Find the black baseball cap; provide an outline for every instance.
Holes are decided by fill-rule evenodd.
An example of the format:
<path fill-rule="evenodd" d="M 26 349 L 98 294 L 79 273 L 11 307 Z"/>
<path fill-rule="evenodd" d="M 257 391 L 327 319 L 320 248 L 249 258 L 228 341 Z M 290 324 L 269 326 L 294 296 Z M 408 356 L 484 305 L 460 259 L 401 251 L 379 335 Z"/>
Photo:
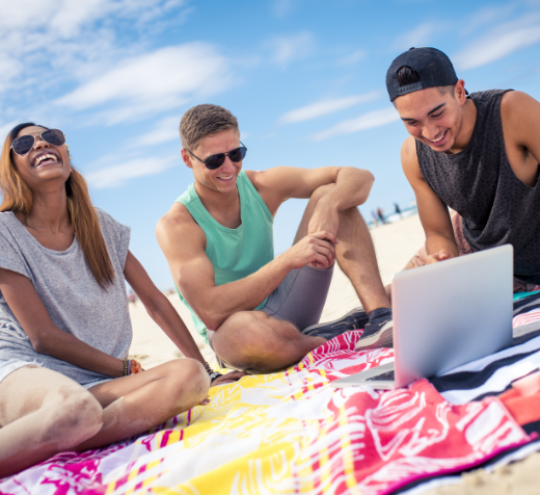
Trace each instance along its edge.
<path fill-rule="evenodd" d="M 435 48 L 430 48 L 426 47 L 418 48 L 413 47 L 395 58 L 387 72 L 386 79 L 387 90 L 391 101 L 394 101 L 397 97 L 420 90 L 432 87 L 446 86 L 456 84 L 458 79 L 451 61 L 446 54 Z M 400 86 L 397 74 L 400 69 L 405 66 L 409 67 L 418 73 L 420 78 L 418 82 Z"/>

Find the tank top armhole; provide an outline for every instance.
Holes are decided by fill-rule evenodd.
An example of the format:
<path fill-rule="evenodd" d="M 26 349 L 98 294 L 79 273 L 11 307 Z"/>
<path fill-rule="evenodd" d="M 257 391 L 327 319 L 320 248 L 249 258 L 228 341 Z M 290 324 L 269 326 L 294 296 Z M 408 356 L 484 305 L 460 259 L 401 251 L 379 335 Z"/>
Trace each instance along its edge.
<path fill-rule="evenodd" d="M 246 173 L 242 170 L 238 177 L 242 182 L 243 185 L 244 183 L 249 190 L 253 193 L 253 195 L 262 207 L 268 220 L 273 223 L 274 218 L 265 202 L 249 178 Z"/>

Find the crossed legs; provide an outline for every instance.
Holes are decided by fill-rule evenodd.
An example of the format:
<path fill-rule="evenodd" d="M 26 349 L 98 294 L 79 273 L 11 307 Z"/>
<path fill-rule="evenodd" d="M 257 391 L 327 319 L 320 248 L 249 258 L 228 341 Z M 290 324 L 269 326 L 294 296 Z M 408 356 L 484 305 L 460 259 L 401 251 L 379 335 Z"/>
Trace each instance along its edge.
<path fill-rule="evenodd" d="M 325 342 L 324 338 L 305 335 L 291 322 L 271 317 L 261 311 L 245 311 L 234 314 L 226 320 L 213 336 L 212 346 L 218 356 L 224 361 L 235 368 L 269 372 L 280 370 L 298 362 L 308 353 Z M 377 308 L 391 306 L 380 277 L 374 247 L 369 231 L 357 208 L 352 208 L 339 213 L 340 224 L 338 235 L 339 242 L 336 247 L 336 255 L 338 263 L 353 285 L 365 309 L 368 313 Z M 306 208 L 295 238 L 295 244 L 307 234 L 309 223 L 318 202 L 332 185 L 326 185 L 319 188 L 314 192 Z"/>
<path fill-rule="evenodd" d="M 0 478 L 13 474 L 66 450 L 84 450 L 101 447 L 141 433 L 200 403 L 206 397 L 210 383 L 209 377 L 201 364 L 191 359 L 183 359 L 169 362 L 139 374 L 117 379 L 86 390 L 76 382 L 59 373 L 37 366 L 22 367 L 9 375 L 0 384 Z"/>

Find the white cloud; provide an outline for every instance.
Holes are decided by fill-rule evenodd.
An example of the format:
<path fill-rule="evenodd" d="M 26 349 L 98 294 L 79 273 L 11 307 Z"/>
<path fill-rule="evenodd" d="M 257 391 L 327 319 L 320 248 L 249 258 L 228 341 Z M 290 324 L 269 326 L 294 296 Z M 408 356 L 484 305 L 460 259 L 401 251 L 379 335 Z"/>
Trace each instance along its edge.
<path fill-rule="evenodd" d="M 381 91 L 373 91 L 367 94 L 338 98 L 321 100 L 310 104 L 303 107 L 292 110 L 280 117 L 279 122 L 285 124 L 294 123 L 314 119 L 322 116 L 331 114 L 356 105 L 378 99 L 381 95 Z"/>
<path fill-rule="evenodd" d="M 270 57 L 273 62 L 281 68 L 285 68 L 294 60 L 304 58 L 310 55 L 313 51 L 314 47 L 314 43 L 312 34 L 305 32 L 294 35 L 278 37 L 273 38 L 267 41 L 266 44 L 271 53 Z"/>
<path fill-rule="evenodd" d="M 203 43 L 189 43 L 183 45 L 168 47 L 146 54 L 119 62 L 116 67 L 84 84 L 72 92 L 58 99 L 56 104 L 76 110 L 81 110 L 113 103 L 118 104 L 116 108 L 105 110 L 104 116 L 107 123 L 114 123 L 177 107 L 194 97 L 214 94 L 227 88 L 232 82 L 233 78 L 228 60 L 217 52 L 213 46 Z"/>
<path fill-rule="evenodd" d="M 412 47 L 418 47 L 427 46 L 435 33 L 439 32 L 441 29 L 441 23 L 425 22 L 398 37 L 393 45 L 393 49 L 403 52 Z"/>
<path fill-rule="evenodd" d="M 365 58 L 367 54 L 366 50 L 360 49 L 352 53 L 341 57 L 336 60 L 336 64 L 342 66 L 347 66 L 354 65 L 361 60 Z"/>
<path fill-rule="evenodd" d="M 378 110 L 367 113 L 359 117 L 342 122 L 333 127 L 315 134 L 311 137 L 315 141 L 321 141 L 335 136 L 353 133 L 372 128 L 383 126 L 399 120 L 399 116 L 394 107 Z"/>
<path fill-rule="evenodd" d="M 174 166 L 178 161 L 178 156 L 172 157 L 134 158 L 118 165 L 114 165 L 84 174 L 90 186 L 99 189 L 120 187 L 131 179 L 145 176 L 156 175 Z"/>
<path fill-rule="evenodd" d="M 451 58 L 457 70 L 464 70 L 476 68 L 490 63 L 500 59 L 518 50 L 522 49 L 540 42 L 540 18 L 537 16 L 529 16 L 518 21 L 497 26 L 486 35 L 475 41 L 467 46 Z"/>
<path fill-rule="evenodd" d="M 153 130 L 146 134 L 132 140 L 132 144 L 138 147 L 154 145 L 176 140 L 180 143 L 179 132 L 179 127 L 180 117 L 167 117 L 159 122 Z"/>

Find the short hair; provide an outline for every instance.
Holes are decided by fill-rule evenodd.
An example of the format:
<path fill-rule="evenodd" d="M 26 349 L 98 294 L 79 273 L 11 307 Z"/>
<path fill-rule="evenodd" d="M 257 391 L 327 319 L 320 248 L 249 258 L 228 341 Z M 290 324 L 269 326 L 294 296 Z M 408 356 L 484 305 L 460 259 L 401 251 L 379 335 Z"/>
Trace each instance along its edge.
<path fill-rule="evenodd" d="M 400 87 L 419 82 L 420 80 L 420 76 L 416 70 L 410 67 L 406 66 L 402 66 L 397 72 L 397 77 Z M 453 91 L 455 85 L 447 85 L 445 86 L 437 86 L 437 88 L 441 94 L 444 94 Z"/>
<path fill-rule="evenodd" d="M 239 134 L 239 128 L 237 118 L 228 110 L 220 106 L 209 104 L 202 104 L 191 108 L 183 115 L 180 124 L 180 136 L 182 145 L 185 149 L 194 148 L 199 144 L 200 140 L 206 136 L 230 129 L 235 129 Z"/>

